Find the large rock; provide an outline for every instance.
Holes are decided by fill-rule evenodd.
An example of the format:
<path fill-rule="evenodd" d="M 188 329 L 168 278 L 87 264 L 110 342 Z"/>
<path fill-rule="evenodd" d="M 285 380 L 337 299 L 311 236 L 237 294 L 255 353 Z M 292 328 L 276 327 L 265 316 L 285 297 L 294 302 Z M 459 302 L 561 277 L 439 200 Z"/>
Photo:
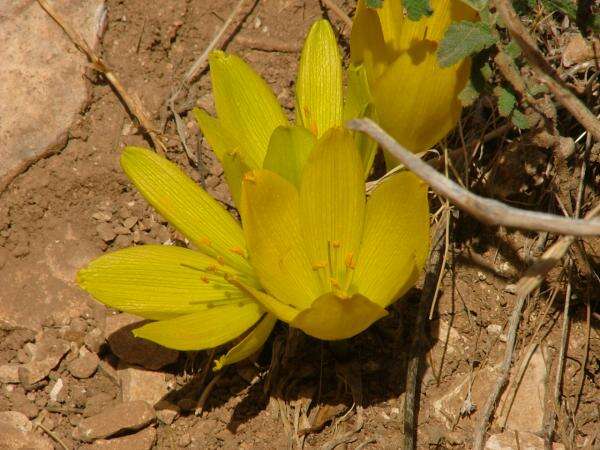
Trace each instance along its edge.
<path fill-rule="evenodd" d="M 26 386 L 30 386 L 42 380 L 47 377 L 51 370 L 57 366 L 70 348 L 69 344 L 65 341 L 42 333 L 40 339 L 36 340 L 36 344 L 33 348 L 33 353 L 30 361 L 18 368 L 19 381 Z"/>
<path fill-rule="evenodd" d="M 154 406 L 164 397 L 167 395 L 168 391 L 165 373 L 158 371 L 152 371 L 123 363 L 120 363 L 118 367 L 118 376 L 120 381 L 123 401 L 129 401 L 142 400 Z"/>
<path fill-rule="evenodd" d="M 136 431 L 143 428 L 152 422 L 155 421 L 156 417 L 154 409 L 144 401 L 135 401 L 122 403 L 107 409 L 97 415 L 81 420 L 77 427 L 73 433 L 73 437 L 82 441 L 91 442 L 97 439 L 104 439 L 126 431 Z"/>
<path fill-rule="evenodd" d="M 88 302 L 89 296 L 75 284 L 76 271 L 101 253 L 100 250 L 75 233 L 70 223 L 63 230 L 47 233 L 47 247 L 41 249 L 33 248 L 30 254 L 23 258 L 12 258 L 0 272 L 0 322 L 13 327 L 22 327 L 37 330 L 41 329 L 41 324 L 50 317 L 60 315 L 69 318 L 78 317 L 91 310 Z"/>
<path fill-rule="evenodd" d="M 512 431 L 505 431 L 507 432 L 491 435 L 487 441 L 485 446 L 485 450 L 513 450 L 517 449 L 526 450 L 544 450 L 545 448 L 543 439 L 538 436 L 531 433 L 523 432 L 516 433 Z M 565 446 L 558 443 L 552 443 L 552 450 L 564 450 Z"/>
<path fill-rule="evenodd" d="M 114 354 L 127 363 L 136 365 L 153 370 L 157 370 L 167 365 L 177 361 L 179 353 L 174 350 L 168 349 L 145 339 L 133 337 L 132 330 L 144 324 L 142 318 L 126 313 L 106 317 L 106 328 L 105 333 L 110 347 Z"/>
<path fill-rule="evenodd" d="M 24 450 L 28 449 L 45 450 L 53 450 L 54 446 L 50 440 L 44 437 L 37 435 L 32 431 L 33 425 L 26 416 L 21 413 L 14 411 L 0 412 L 0 449 L 7 450 Z"/>
<path fill-rule="evenodd" d="M 88 445 L 82 446 L 80 450 L 149 450 L 153 447 L 157 434 L 155 428 L 147 428 L 137 433 L 116 438 L 110 439 L 102 439 Z"/>
<path fill-rule="evenodd" d="M 0 59 L 2 66 L 0 73 L 0 162 L 0 194 L 10 181 L 34 161 L 60 148 L 66 141 L 68 129 L 88 99 L 88 87 L 83 73 L 88 63 L 85 56 L 78 50 L 57 23 L 34 0 L 11 0 L 2 2 L 0 14 Z M 103 0 L 51 0 L 50 2 L 69 23 L 73 24 L 88 43 L 96 47 L 105 24 L 106 12 Z"/>

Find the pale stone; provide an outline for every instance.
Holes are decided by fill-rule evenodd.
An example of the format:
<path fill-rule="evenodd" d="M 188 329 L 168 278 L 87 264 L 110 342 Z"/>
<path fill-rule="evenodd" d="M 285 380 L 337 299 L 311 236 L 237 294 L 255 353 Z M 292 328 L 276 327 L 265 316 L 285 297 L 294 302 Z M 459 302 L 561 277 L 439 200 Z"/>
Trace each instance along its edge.
<path fill-rule="evenodd" d="M 89 298 L 75 283 L 76 272 L 101 253 L 99 250 L 76 234 L 69 223 L 64 229 L 53 231 L 46 236 L 48 245 L 40 249 L 34 248 L 27 257 L 14 260 L 0 271 L 0 285 L 2 289 L 0 296 L 0 321 L 15 327 L 23 327 L 39 331 L 43 323 L 50 317 L 57 318 L 62 317 L 67 323 L 73 318 L 81 316 L 91 309 L 85 301 Z M 57 322 L 56 325 L 64 325 Z"/>
<path fill-rule="evenodd" d="M 168 392 L 165 373 L 157 371 L 146 370 L 140 367 L 129 365 L 125 363 L 120 363 L 117 369 L 118 377 L 120 381 L 123 401 L 130 401 L 141 400 L 145 401 L 151 405 L 157 404 Z"/>
<path fill-rule="evenodd" d="M 73 433 L 73 437 L 82 441 L 89 442 L 99 439 L 107 438 L 119 433 L 126 431 L 136 431 L 143 428 L 155 420 L 156 416 L 153 408 L 144 401 L 136 401 L 122 403 L 104 410 L 100 413 L 96 415 L 82 420 L 77 426 Z"/>
<path fill-rule="evenodd" d="M 544 440 L 540 437 L 531 433 L 525 432 L 518 432 L 518 434 L 512 431 L 505 431 L 504 433 L 494 434 L 489 437 L 485 445 L 485 450 L 513 450 L 517 449 L 524 450 L 544 450 Z M 552 443 L 552 450 L 565 450 L 565 445 L 558 443 Z"/>
<path fill-rule="evenodd" d="M 167 365 L 175 362 L 178 358 L 179 352 L 169 349 L 144 339 L 134 337 L 132 333 L 133 329 L 137 328 L 143 324 L 143 319 L 130 314 L 123 313 L 106 317 L 106 327 L 105 334 L 110 347 L 115 355 L 125 362 L 143 367 L 148 369 L 157 370 Z"/>
<path fill-rule="evenodd" d="M 111 439 L 102 439 L 97 441 L 92 444 L 83 446 L 80 450 L 150 450 L 153 446 L 156 440 L 157 433 L 155 428 L 147 428 L 134 434 L 124 436 Z"/>
<path fill-rule="evenodd" d="M 32 356 L 31 361 L 19 367 L 19 380 L 26 386 L 30 386 L 42 380 L 47 377 L 51 370 L 55 368 L 70 348 L 69 344 L 62 340 L 43 334 L 36 341 L 35 351 Z"/>
<path fill-rule="evenodd" d="M 42 9 L 38 2 L 27 0 L 2 1 L 2 9 L 0 17 L 0 59 L 2 66 L 0 73 L 0 161 L 0 194 L 16 175 L 23 171 L 34 161 L 59 149 L 66 141 L 68 129 L 88 99 L 89 93 L 86 79 L 83 75 L 88 63 L 85 55 L 80 52 L 58 24 Z M 72 0 L 54 0 L 50 2 L 67 21 L 73 24 L 91 46 L 96 46 L 105 24 L 106 10 L 103 0 L 76 1 Z"/>

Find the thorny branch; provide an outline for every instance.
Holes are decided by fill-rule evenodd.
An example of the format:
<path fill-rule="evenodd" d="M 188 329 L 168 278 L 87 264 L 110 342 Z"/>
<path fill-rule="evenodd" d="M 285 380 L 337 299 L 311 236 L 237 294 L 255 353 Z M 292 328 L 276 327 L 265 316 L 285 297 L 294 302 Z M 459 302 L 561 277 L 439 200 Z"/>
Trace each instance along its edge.
<path fill-rule="evenodd" d="M 496 200 L 484 198 L 474 194 L 438 172 L 432 167 L 399 144 L 388 134 L 370 119 L 354 119 L 347 123 L 348 128 L 365 132 L 397 158 L 406 167 L 422 179 L 438 194 L 450 200 L 460 208 L 484 223 L 490 225 L 503 226 L 529 230 L 543 231 L 570 236 L 589 236 L 600 235 L 600 221 L 593 221 L 568 218 L 545 213 L 514 208 Z"/>

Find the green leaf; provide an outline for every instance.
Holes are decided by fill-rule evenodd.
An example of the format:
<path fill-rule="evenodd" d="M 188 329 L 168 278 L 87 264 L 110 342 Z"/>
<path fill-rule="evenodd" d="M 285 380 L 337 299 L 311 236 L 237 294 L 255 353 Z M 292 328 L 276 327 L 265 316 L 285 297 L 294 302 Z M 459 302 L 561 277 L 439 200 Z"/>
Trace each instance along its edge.
<path fill-rule="evenodd" d="M 430 5 L 429 0 L 404 0 L 403 4 L 406 9 L 407 13 L 407 17 L 412 21 L 416 21 L 420 20 L 424 16 L 431 16 L 433 12 Z"/>
<path fill-rule="evenodd" d="M 517 109 L 516 109 L 512 111 L 512 116 L 511 120 L 514 125 L 520 129 L 528 129 L 532 126 L 531 125 L 527 116 L 523 113 Z"/>
<path fill-rule="evenodd" d="M 465 107 L 473 105 L 481 93 L 470 79 L 463 89 L 458 95 L 458 98 L 462 105 Z"/>
<path fill-rule="evenodd" d="M 464 58 L 478 52 L 495 44 L 497 39 L 494 35 L 490 26 L 482 22 L 478 22 L 460 21 L 462 22 L 452 23 L 448 29 L 438 48 L 437 54 L 438 62 L 441 67 L 448 67 L 454 65 Z"/>
<path fill-rule="evenodd" d="M 461 1 L 477 11 L 481 11 L 485 9 L 488 5 L 489 1 L 487 0 L 461 0 Z"/>
<path fill-rule="evenodd" d="M 515 59 L 519 57 L 521 55 L 522 51 L 519 45 L 513 40 L 511 40 L 505 48 L 506 52 L 511 58 Z"/>
<path fill-rule="evenodd" d="M 370 8 L 378 9 L 382 7 L 383 5 L 383 0 L 365 0 L 366 6 Z"/>
<path fill-rule="evenodd" d="M 513 92 L 506 88 L 501 86 L 497 86 L 494 90 L 498 103 L 498 108 L 500 115 L 504 117 L 508 117 L 512 113 L 515 108 L 516 102 L 516 97 Z"/>

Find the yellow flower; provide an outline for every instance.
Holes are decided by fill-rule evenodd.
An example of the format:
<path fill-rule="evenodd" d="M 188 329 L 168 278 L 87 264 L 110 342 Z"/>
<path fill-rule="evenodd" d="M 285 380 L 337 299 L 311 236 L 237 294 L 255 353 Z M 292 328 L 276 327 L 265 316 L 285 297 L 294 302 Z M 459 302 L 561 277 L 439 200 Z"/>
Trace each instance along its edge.
<path fill-rule="evenodd" d="M 244 177 L 240 210 L 250 261 L 258 278 L 268 293 L 262 292 L 238 279 L 233 282 L 258 300 L 264 308 L 282 320 L 312 336 L 326 340 L 344 339 L 356 335 L 387 313 L 385 308 L 412 287 L 422 268 L 427 254 L 429 224 L 426 186 L 410 172 L 403 172 L 386 179 L 366 202 L 362 161 L 350 131 L 334 127 L 319 139 L 304 168 L 298 188 L 279 174 L 266 170 L 249 171 Z"/>
<path fill-rule="evenodd" d="M 245 292 L 233 285 L 229 280 L 238 280 L 255 289 L 260 289 L 260 284 L 247 260 L 245 238 L 239 223 L 215 200 L 199 187 L 172 163 L 146 149 L 130 147 L 125 149 L 121 157 L 121 164 L 126 174 L 149 203 L 196 247 L 196 251 L 174 246 L 148 245 L 129 248 L 104 255 L 90 263 L 88 267 L 79 271 L 77 280 L 80 286 L 97 299 L 108 306 L 156 321 L 134 330 L 135 335 L 178 350 L 198 350 L 216 347 L 237 338 L 253 327 L 250 333 L 217 362 L 217 368 L 242 360 L 259 349 L 266 340 L 275 324 L 276 318 Z"/>
<path fill-rule="evenodd" d="M 319 20 L 311 27 L 303 47 L 296 85 L 296 125 L 291 125 L 266 82 L 247 64 L 238 56 L 219 51 L 212 52 L 209 59 L 213 93 L 218 118 L 212 117 L 203 110 L 195 109 L 194 113 L 201 130 L 215 154 L 222 164 L 227 182 L 236 205 L 240 204 L 242 176 L 246 171 L 265 168 L 269 169 L 280 163 L 287 163 L 286 179 L 297 184 L 302 167 L 315 144 L 317 138 L 333 127 L 341 126 L 345 117 L 342 87 L 342 71 L 341 60 L 335 36 L 330 24 L 325 20 Z M 357 134 L 356 138 L 364 159 L 365 173 L 370 169 L 376 147 L 372 141 L 367 141 L 362 134 Z"/>
<path fill-rule="evenodd" d="M 475 20 L 476 12 L 459 0 L 430 0 L 433 14 L 416 22 L 410 21 L 405 15 L 401 0 L 385 0 L 379 9 L 368 8 L 363 0 L 359 0 L 350 40 L 352 71 L 364 77 L 369 92 L 361 93 L 362 97 L 371 97 L 379 124 L 400 143 L 415 153 L 428 149 L 442 139 L 456 124 L 460 116 L 461 106 L 457 96 L 467 83 L 470 73 L 470 58 L 465 59 L 449 68 L 440 68 L 435 52 L 451 21 Z"/>

